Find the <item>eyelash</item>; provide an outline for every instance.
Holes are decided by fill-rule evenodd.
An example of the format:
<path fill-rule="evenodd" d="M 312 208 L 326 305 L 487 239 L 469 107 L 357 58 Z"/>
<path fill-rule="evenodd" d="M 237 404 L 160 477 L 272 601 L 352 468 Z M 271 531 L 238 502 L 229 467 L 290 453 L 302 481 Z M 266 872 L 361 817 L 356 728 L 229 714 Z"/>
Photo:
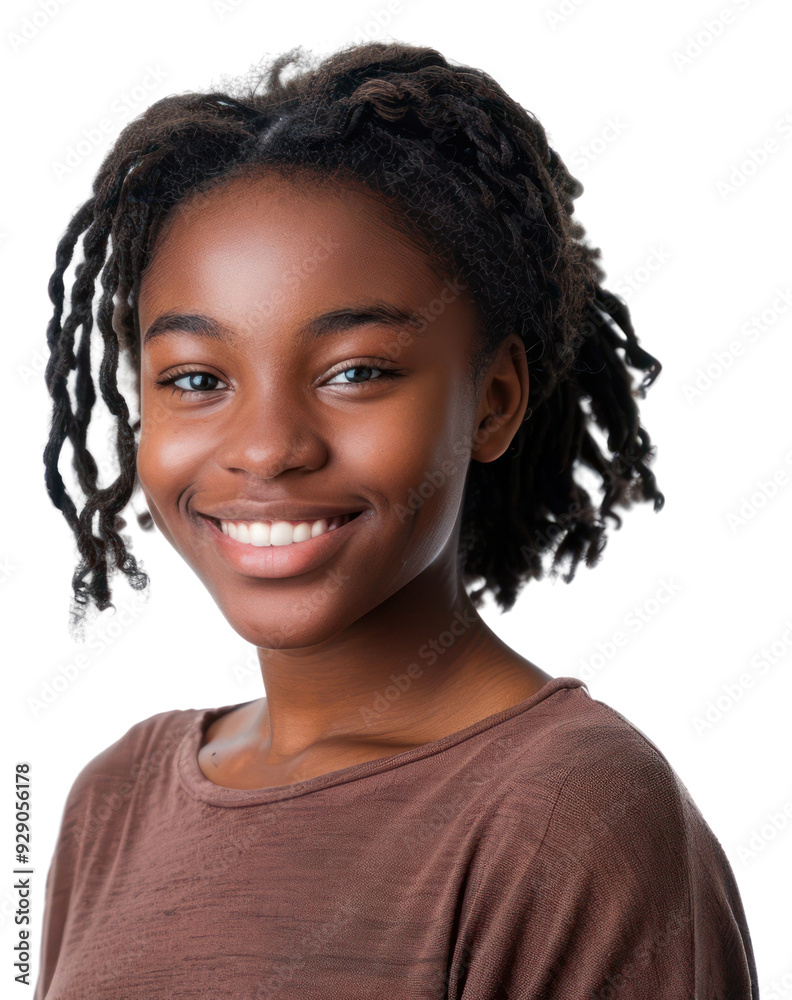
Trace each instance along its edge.
<path fill-rule="evenodd" d="M 220 390 L 217 389 L 185 389 L 175 386 L 175 382 L 189 375 L 208 375 L 219 380 L 219 377 L 211 373 L 198 369 L 180 369 L 163 378 L 155 380 L 156 384 L 163 387 L 173 385 L 173 393 L 178 393 L 182 396 L 187 395 L 200 396 Z M 354 371 L 358 369 L 377 371 L 381 373 L 379 377 L 359 382 L 347 382 L 346 385 L 365 385 L 371 382 L 376 382 L 383 378 L 388 379 L 395 379 L 401 377 L 403 372 L 397 369 L 386 369 L 375 366 L 358 363 L 353 363 L 330 374 L 331 379 L 343 374 L 347 371 Z"/>

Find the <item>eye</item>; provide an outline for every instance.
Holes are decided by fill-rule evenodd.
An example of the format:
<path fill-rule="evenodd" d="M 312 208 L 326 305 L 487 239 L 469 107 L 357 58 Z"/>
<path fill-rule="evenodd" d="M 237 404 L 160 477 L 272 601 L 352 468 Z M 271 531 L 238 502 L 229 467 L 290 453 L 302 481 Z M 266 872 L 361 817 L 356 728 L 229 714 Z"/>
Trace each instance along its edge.
<path fill-rule="evenodd" d="M 364 384 L 383 379 L 395 379 L 401 377 L 401 371 L 393 369 L 378 368 L 370 365 L 355 364 L 335 373 L 330 380 L 324 384 L 329 385 L 333 384 L 342 385 L 355 385 Z M 372 372 L 379 372 L 377 376 L 373 378 L 360 376 Z M 353 377 L 347 377 L 350 372 Z M 338 377 L 341 381 L 335 382 Z"/>
<path fill-rule="evenodd" d="M 156 383 L 161 386 L 173 385 L 175 393 L 196 395 L 214 391 L 218 388 L 213 384 L 205 384 L 205 380 L 225 385 L 217 376 L 209 372 L 203 371 L 189 370 L 191 371 L 176 371 L 161 379 L 157 379 Z M 184 386 L 178 384 L 185 381 Z M 204 384 L 200 384 L 203 379 Z"/>

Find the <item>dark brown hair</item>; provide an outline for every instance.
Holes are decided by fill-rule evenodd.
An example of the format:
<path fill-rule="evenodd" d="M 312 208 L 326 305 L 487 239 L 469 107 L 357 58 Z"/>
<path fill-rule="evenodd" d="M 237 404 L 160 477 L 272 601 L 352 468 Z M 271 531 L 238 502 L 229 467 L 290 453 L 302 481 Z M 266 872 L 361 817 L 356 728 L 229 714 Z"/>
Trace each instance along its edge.
<path fill-rule="evenodd" d="M 320 179 L 355 178 L 391 208 L 395 224 L 428 250 L 438 272 L 464 283 L 482 316 L 480 347 L 470 360 L 472 381 L 477 386 L 498 346 L 512 330 L 524 340 L 530 375 L 530 408 L 509 452 L 492 463 L 469 462 L 459 549 L 459 569 L 464 582 L 484 581 L 470 596 L 477 607 L 488 589 L 503 611 L 513 607 L 521 584 L 544 575 L 544 554 L 552 551 L 551 574 L 568 558 L 568 583 L 581 559 L 594 567 L 606 543 L 606 517 L 622 526 L 614 507 L 650 500 L 658 511 L 665 501 L 648 466 L 654 451 L 635 404 L 662 369 L 658 361 L 639 346 L 624 302 L 603 288 L 599 250 L 584 243 L 585 230 L 573 217 L 573 203 L 583 189 L 548 143 L 542 125 L 482 70 L 450 63 L 434 48 L 374 42 L 349 46 L 318 62 L 295 48 L 217 92 L 172 95 L 156 102 L 124 129 L 98 170 L 91 198 L 76 212 L 58 246 L 49 292 L 55 310 L 46 332 L 51 356 L 45 373 L 54 411 L 44 457 L 48 493 L 75 533 L 80 559 L 73 577 L 72 628 L 81 624 L 91 600 L 100 611 L 112 606 L 108 574 L 119 569 L 137 590 L 149 582 L 119 531 L 126 525 L 121 515 L 136 488 L 136 432 L 140 432 L 116 383 L 120 352 L 126 352 L 139 383 L 140 352 L 136 310 L 139 281 L 170 208 L 248 170 L 311 171 Z M 115 421 L 119 476 L 104 489 L 97 485 L 97 465 L 87 446 L 87 431 L 96 395 L 89 367 L 96 278 L 102 288 L 95 319 L 104 345 L 98 388 Z M 58 458 L 67 436 L 73 446 L 73 465 L 86 502 L 79 514 L 58 470 Z M 84 258 L 76 267 L 69 314 L 63 322 L 65 273 L 82 233 Z M 579 479 L 585 465 L 601 479 L 602 497 L 596 506 Z M 647 373 L 636 389 L 627 365 Z M 76 371 L 73 410 L 67 378 Z M 152 527 L 149 513 L 139 516 L 141 527 Z"/>

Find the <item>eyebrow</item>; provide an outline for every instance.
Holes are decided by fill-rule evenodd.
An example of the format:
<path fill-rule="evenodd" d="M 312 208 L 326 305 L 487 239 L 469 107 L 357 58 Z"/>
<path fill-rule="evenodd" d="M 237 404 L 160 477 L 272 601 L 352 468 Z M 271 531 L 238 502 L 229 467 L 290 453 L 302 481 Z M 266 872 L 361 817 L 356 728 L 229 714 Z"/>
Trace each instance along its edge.
<path fill-rule="evenodd" d="M 425 322 L 417 312 L 384 302 L 377 302 L 358 307 L 354 306 L 344 307 L 324 313 L 311 319 L 300 332 L 303 337 L 310 339 L 347 331 L 356 327 L 377 324 L 398 328 L 409 327 L 416 336 L 424 335 Z M 186 333 L 191 335 L 205 337 L 227 343 L 232 343 L 236 337 L 230 328 L 206 315 L 197 313 L 168 312 L 157 317 L 148 327 L 143 338 L 144 345 L 159 337 L 174 333 Z"/>

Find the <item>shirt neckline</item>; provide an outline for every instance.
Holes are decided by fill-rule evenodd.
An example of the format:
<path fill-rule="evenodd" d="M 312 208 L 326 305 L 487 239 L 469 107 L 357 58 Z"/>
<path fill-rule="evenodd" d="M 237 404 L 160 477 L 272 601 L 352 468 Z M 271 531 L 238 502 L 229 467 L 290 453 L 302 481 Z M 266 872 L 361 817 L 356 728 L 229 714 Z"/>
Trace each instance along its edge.
<path fill-rule="evenodd" d="M 487 730 L 491 729 L 529 710 L 559 690 L 583 687 L 589 695 L 587 685 L 578 678 L 568 676 L 554 677 L 531 696 L 515 705 L 487 717 L 457 732 L 397 754 L 353 765 L 287 785 L 248 789 L 230 788 L 213 783 L 203 772 L 198 761 L 198 753 L 204 733 L 216 718 L 236 708 L 237 704 L 202 710 L 197 714 L 182 736 L 177 750 L 176 765 L 181 783 L 190 796 L 213 806 L 230 807 L 254 806 L 294 798 L 320 790 L 345 784 L 418 761 L 441 752 Z"/>

